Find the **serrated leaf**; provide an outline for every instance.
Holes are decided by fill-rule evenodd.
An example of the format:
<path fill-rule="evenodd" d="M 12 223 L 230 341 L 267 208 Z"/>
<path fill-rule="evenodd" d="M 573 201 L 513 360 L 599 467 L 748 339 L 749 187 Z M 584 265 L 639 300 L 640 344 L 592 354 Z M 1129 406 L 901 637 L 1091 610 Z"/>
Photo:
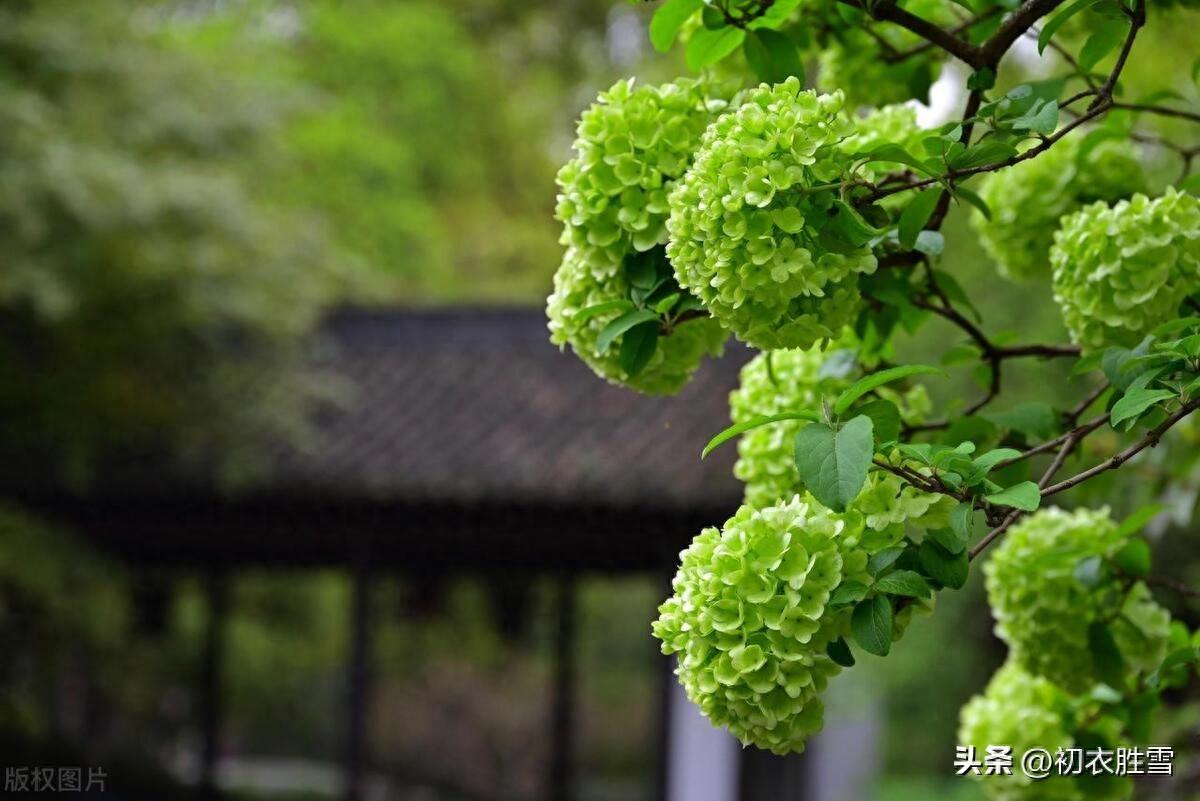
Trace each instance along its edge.
<path fill-rule="evenodd" d="M 873 373 L 858 380 L 843 392 L 836 400 L 834 406 L 834 414 L 841 415 L 847 411 L 853 402 L 863 395 L 885 384 L 908 377 L 925 374 L 945 375 L 944 371 L 939 368 L 928 365 L 917 364 L 898 366 Z"/>
<path fill-rule="evenodd" d="M 885 596 L 876 596 L 858 603 L 851 616 L 851 629 L 854 640 L 864 651 L 879 656 L 886 656 L 890 651 L 893 615 L 890 601 Z"/>
<path fill-rule="evenodd" d="M 942 193 L 941 189 L 928 189 L 919 193 L 910 201 L 901 214 L 898 225 L 898 234 L 900 245 L 904 248 L 910 250 L 915 246 L 917 237 L 931 217 Z"/>
<path fill-rule="evenodd" d="M 987 452 L 975 458 L 973 463 L 977 469 L 981 470 L 985 473 L 990 472 L 998 463 L 1016 458 L 1020 456 L 1021 452 L 1012 448 L 999 448 Z"/>
<path fill-rule="evenodd" d="M 1042 54 L 1055 34 L 1066 21 L 1079 12 L 1095 4 L 1098 0 L 1074 0 L 1046 22 L 1038 37 L 1038 53 Z"/>
<path fill-rule="evenodd" d="M 852 419 L 836 430 L 823 423 L 814 423 L 801 429 L 795 437 L 795 462 L 800 478 L 816 500 L 831 509 L 840 512 L 859 494 L 865 482 L 874 451 L 873 430 L 871 419 L 861 415 Z"/>
<path fill-rule="evenodd" d="M 864 404 L 857 409 L 858 413 L 871 419 L 876 443 L 880 444 L 897 441 L 900 435 L 901 425 L 901 414 L 895 403 L 881 398 Z"/>
<path fill-rule="evenodd" d="M 815 412 L 802 411 L 798 412 L 787 412 L 773 415 L 761 416 L 727 427 L 711 439 L 702 451 L 701 458 L 705 457 L 713 450 L 736 436 L 761 426 L 778 422 L 798 420 L 813 422 L 819 419 L 819 415 Z"/>
<path fill-rule="evenodd" d="M 919 574 L 913 571 L 905 570 L 897 570 L 878 579 L 872 587 L 875 591 L 886 594 L 910 597 L 928 598 L 931 594 L 931 589 L 927 581 Z"/>
<path fill-rule="evenodd" d="M 827 650 L 827 654 L 835 663 L 844 667 L 853 667 L 855 664 L 855 659 L 848 645 L 844 639 L 839 637 L 828 645 Z"/>
<path fill-rule="evenodd" d="M 653 321 L 657 323 L 659 317 L 653 310 L 643 309 L 627 313 L 610 322 L 602 329 L 597 338 L 596 348 L 598 355 L 606 352 L 616 338 L 638 325 Z"/>
<path fill-rule="evenodd" d="M 957 170 L 964 170 L 1005 161 L 1017 154 L 1016 148 L 1011 144 L 996 140 L 989 139 L 974 144 L 950 162 L 950 166 Z"/>
<path fill-rule="evenodd" d="M 1012 121 L 1011 126 L 1014 130 L 1027 130 L 1031 132 L 1046 135 L 1052 134 L 1058 126 L 1059 108 L 1057 101 L 1051 100 L 1037 106 L 1035 111 Z M 1016 151 L 1014 147 L 1013 156 Z"/>
<path fill-rule="evenodd" d="M 965 585 L 969 571 L 969 561 L 965 549 L 957 554 L 951 553 L 931 539 L 925 539 L 918 550 L 918 556 L 922 569 L 926 575 L 943 586 L 954 589 L 959 589 Z"/>
<path fill-rule="evenodd" d="M 1110 415 L 1110 423 L 1114 428 L 1126 420 L 1136 419 L 1153 406 L 1161 401 L 1176 397 L 1175 393 L 1169 390 L 1140 388 L 1130 390 L 1113 405 Z"/>
<path fill-rule="evenodd" d="M 739 47 L 745 38 L 745 30 L 734 27 L 725 27 L 717 30 L 702 28 L 693 33 L 686 48 L 686 64 L 691 71 L 698 71 L 723 59 Z"/>
<path fill-rule="evenodd" d="M 960 185 L 955 185 L 953 194 L 956 198 L 965 200 L 977 209 L 978 209 L 984 218 L 990 221 L 992 217 L 990 208 L 980 195 L 969 189 Z"/>
<path fill-rule="evenodd" d="M 670 49 L 683 25 L 703 4 L 703 0 L 666 0 L 655 12 L 649 24 L 649 37 L 654 48 L 662 53 Z"/>
<path fill-rule="evenodd" d="M 1006 506 L 1030 512 L 1035 511 L 1040 506 L 1041 494 L 1037 484 L 1031 481 L 1026 481 L 1004 489 L 999 492 L 985 496 L 987 500 L 993 504 Z"/>
<path fill-rule="evenodd" d="M 1149 574 L 1151 565 L 1151 555 L 1149 545 L 1143 539 L 1133 539 L 1113 555 L 1113 559 L 1121 570 L 1128 575 L 1138 578 L 1142 578 Z"/>

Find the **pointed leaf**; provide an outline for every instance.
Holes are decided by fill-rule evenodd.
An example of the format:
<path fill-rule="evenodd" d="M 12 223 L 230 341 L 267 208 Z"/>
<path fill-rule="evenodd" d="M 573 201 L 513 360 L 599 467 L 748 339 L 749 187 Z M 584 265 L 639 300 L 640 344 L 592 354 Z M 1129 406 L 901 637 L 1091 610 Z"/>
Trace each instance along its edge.
<path fill-rule="evenodd" d="M 834 405 L 834 412 L 839 415 L 844 414 L 855 400 L 867 393 L 890 382 L 915 375 L 928 374 L 945 375 L 944 371 L 939 368 L 927 365 L 904 365 L 879 371 L 864 377 L 856 382 L 848 388 L 839 396 Z"/>
<path fill-rule="evenodd" d="M 801 479 L 817 501 L 835 511 L 844 511 L 846 507 L 860 492 L 865 482 L 874 450 L 872 423 L 869 417 L 857 416 L 837 430 L 823 423 L 814 423 L 801 429 L 795 440 L 795 463 Z"/>
<path fill-rule="evenodd" d="M 886 656 L 890 650 L 893 614 L 890 601 L 885 596 L 877 596 L 859 603 L 853 611 L 851 619 L 851 630 L 855 641 L 864 651 L 879 656 Z"/>

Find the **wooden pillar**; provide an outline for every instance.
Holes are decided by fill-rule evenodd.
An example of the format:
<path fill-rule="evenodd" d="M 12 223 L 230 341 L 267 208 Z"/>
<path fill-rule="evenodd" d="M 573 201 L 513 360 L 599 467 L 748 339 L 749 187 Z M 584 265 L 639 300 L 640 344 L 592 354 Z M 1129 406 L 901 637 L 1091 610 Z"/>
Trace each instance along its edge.
<path fill-rule="evenodd" d="M 344 801 L 358 801 L 362 798 L 366 758 L 367 701 L 369 697 L 372 623 L 371 594 L 373 583 L 369 562 L 365 555 L 356 560 L 352 569 L 352 597 L 350 607 L 351 642 L 347 669 L 344 770 L 345 774 Z"/>
<path fill-rule="evenodd" d="M 224 642 L 228 603 L 228 593 L 226 579 L 222 572 L 214 570 L 205 577 L 205 591 L 208 608 L 208 622 L 202 659 L 201 678 L 201 717 L 202 739 L 201 768 L 201 797 L 205 799 L 216 799 L 220 797 L 216 777 L 222 719 L 222 665 L 224 658 Z"/>
<path fill-rule="evenodd" d="M 548 789 L 548 801 L 570 801 L 574 796 L 573 765 L 574 721 L 574 701 L 576 678 L 576 668 L 574 648 L 576 625 L 576 584 L 574 576 L 568 574 L 561 577 L 557 589 L 557 623 L 554 641 L 555 658 L 551 717 L 550 744 L 551 750 Z"/>

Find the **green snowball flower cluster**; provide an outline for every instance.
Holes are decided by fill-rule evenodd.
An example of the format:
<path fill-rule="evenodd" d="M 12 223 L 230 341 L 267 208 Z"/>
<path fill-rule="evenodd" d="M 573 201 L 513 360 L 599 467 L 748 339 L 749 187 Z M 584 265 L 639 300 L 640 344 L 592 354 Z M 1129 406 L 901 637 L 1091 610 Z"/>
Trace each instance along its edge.
<path fill-rule="evenodd" d="M 1051 252 L 1054 295 L 1073 340 L 1089 351 L 1112 345 L 1133 346 L 1156 326 L 1175 318 L 1184 298 L 1200 289 L 1200 199 L 1170 187 L 1163 196 L 1152 200 L 1141 194 L 1110 207 L 1100 201 L 1063 219 Z"/>
<path fill-rule="evenodd" d="M 699 298 L 715 318 L 746 342 L 762 349 L 805 347 L 838 335 L 859 311 L 858 274 L 873 272 L 877 262 L 869 247 L 852 245 L 834 231 L 838 211 L 831 191 L 811 191 L 816 186 L 839 180 L 847 170 L 847 157 L 836 145 L 854 129 L 842 111 L 841 94 L 821 95 L 804 89 L 794 76 L 772 87 L 765 84 L 749 92 L 739 109 L 721 116 L 705 133 L 693 165 L 671 193 L 668 252 L 679 283 Z"/>
<path fill-rule="evenodd" d="M 567 248 L 548 302 L 549 327 L 554 344 L 568 344 L 599 376 L 650 393 L 678 392 L 706 355 L 718 355 L 727 336 L 718 323 L 706 319 L 691 321 L 660 340 L 650 363 L 632 378 L 620 366 L 617 347 L 597 353 L 597 336 L 619 312 L 580 318 L 579 311 L 601 303 L 629 299 L 630 287 L 622 267 L 629 256 L 659 247 L 666 242 L 667 195 L 676 180 L 685 172 L 708 124 L 728 105 L 728 91 L 696 80 L 683 79 L 659 86 L 635 86 L 632 80 L 618 82 L 582 115 L 575 144 L 576 155 L 558 174 L 559 195 L 555 214 L 565 224 L 561 240 Z"/>
<path fill-rule="evenodd" d="M 1169 633 L 1170 615 L 1153 601 L 1144 585 L 1135 584 L 1130 588 L 1114 574 L 1103 575 L 1090 587 L 1076 574 L 1082 561 L 1095 557 L 1105 560 L 1127 543 L 1106 509 L 1066 511 L 1052 507 L 1041 510 L 1012 528 L 984 567 L 985 582 L 999 637 L 1009 645 L 1012 659 L 1024 669 L 1050 680 L 1070 693 L 1085 693 L 1099 680 L 1089 645 L 1089 627 L 1095 622 L 1108 622 L 1128 669 L 1134 673 L 1152 669 L 1163 657 Z"/>
<path fill-rule="evenodd" d="M 1050 251 L 1061 216 L 1097 201 L 1114 202 L 1146 190 L 1146 178 L 1135 148 L 1128 140 L 1107 140 L 1086 151 L 1081 150 L 1079 139 L 1066 139 L 1040 155 L 988 176 L 980 188 L 980 195 L 991 210 L 990 220 L 977 211 L 973 214 L 972 222 L 986 251 L 996 263 L 1001 274 L 1015 280 L 1049 275 Z"/>
<path fill-rule="evenodd" d="M 823 725 L 823 706 L 819 695 L 840 668 L 825 652 L 829 643 L 848 634 L 850 607 L 829 608 L 830 593 L 844 580 L 871 583 L 866 563 L 873 552 L 896 543 L 901 535 L 888 538 L 869 531 L 858 513 L 835 514 L 808 497 L 797 497 L 760 510 L 743 505 L 722 529 L 706 528 L 681 555 L 681 566 L 673 581 L 674 594 L 661 605 L 653 630 L 665 654 L 678 654 L 677 675 L 688 696 L 713 723 L 729 728 L 741 741 L 779 754 L 803 751 L 806 740 Z M 912 614 L 898 615 L 892 632 L 895 639 Z"/>
<path fill-rule="evenodd" d="M 851 337 L 844 335 L 826 351 L 818 347 L 760 353 L 741 369 L 739 387 L 730 394 L 731 421 L 736 425 L 760 417 L 801 410 L 820 411 L 823 398 L 833 398 L 852 383 L 850 378 L 822 374 L 822 368 L 833 354 L 853 348 L 855 343 Z M 734 467 L 735 476 L 745 484 L 745 502 L 760 508 L 804 490 L 795 467 L 793 441 L 803 422 L 786 421 L 755 428 L 743 434 L 738 442 L 738 459 Z M 919 423 L 932 407 L 924 386 L 917 385 L 902 393 L 887 387 L 880 388 L 879 393 L 897 404 L 905 422 Z M 925 503 L 914 495 L 924 495 L 909 487 L 896 495 L 904 507 L 919 516 L 914 507 Z M 869 486 L 877 489 L 885 483 L 882 476 L 871 475 Z M 881 514 L 882 508 L 872 508 L 871 515 Z"/>
<path fill-rule="evenodd" d="M 1053 755 L 1057 749 L 1077 748 L 1072 730 L 1074 698 L 1047 679 L 1030 673 L 1010 659 L 992 678 L 983 694 L 975 696 L 960 710 L 959 744 L 976 748 L 976 758 L 982 760 L 989 745 L 1012 745 L 1013 770 L 1011 775 L 985 775 L 976 777 L 988 797 L 994 801 L 1082 801 L 1086 798 L 1101 798 L 1117 801 L 1128 797 L 1133 786 L 1126 780 L 1106 783 L 1103 794 L 1085 793 L 1074 777 L 1050 774 L 1046 779 L 1033 780 L 1020 769 L 1021 759 L 1032 748 L 1046 749 Z"/>

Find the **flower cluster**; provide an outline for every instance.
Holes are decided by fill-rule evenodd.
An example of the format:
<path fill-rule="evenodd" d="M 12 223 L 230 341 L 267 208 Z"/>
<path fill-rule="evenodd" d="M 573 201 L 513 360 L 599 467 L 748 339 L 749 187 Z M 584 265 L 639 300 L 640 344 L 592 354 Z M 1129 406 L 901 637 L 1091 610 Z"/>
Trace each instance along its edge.
<path fill-rule="evenodd" d="M 748 343 L 764 349 L 808 347 L 820 340 L 835 337 L 856 316 L 860 303 L 857 274 L 873 272 L 877 262 L 869 247 L 850 243 L 838 227 L 852 224 L 851 211 L 836 206 L 834 194 L 817 188 L 840 179 L 847 169 L 847 158 L 836 144 L 854 129 L 842 110 L 841 94 L 821 95 L 805 90 L 795 77 L 774 86 L 763 85 L 748 93 L 742 106 L 718 119 L 705 133 L 693 165 L 671 193 L 668 252 L 680 284 L 699 298 L 715 318 Z"/>
<path fill-rule="evenodd" d="M 559 195 L 555 214 L 565 224 L 561 240 L 567 249 L 547 305 L 551 338 L 556 345 L 569 344 L 598 375 L 645 392 L 664 393 L 678 391 L 706 355 L 719 353 L 727 334 L 712 320 L 696 320 L 678 327 L 670 336 L 662 337 L 649 364 L 632 378 L 621 368 L 616 347 L 598 354 L 596 337 L 617 313 L 582 318 L 578 312 L 596 304 L 628 299 L 630 287 L 622 267 L 628 257 L 661 246 L 666 240 L 667 197 L 674 183 L 686 170 L 707 126 L 728 104 L 728 91 L 693 80 L 683 79 L 666 85 L 634 87 L 633 80 L 618 82 L 582 115 L 575 144 L 576 155 L 558 174 Z"/>
<path fill-rule="evenodd" d="M 1152 200 L 1141 194 L 1110 207 L 1101 201 L 1064 218 L 1051 251 L 1054 296 L 1072 338 L 1090 351 L 1111 345 L 1134 345 L 1156 326 L 1175 318 L 1185 298 L 1200 289 L 1200 199 L 1169 187 L 1165 195 Z"/>
<path fill-rule="evenodd" d="M 854 131 L 841 142 L 840 148 L 848 155 L 865 153 L 885 144 L 896 144 L 913 153 L 921 153 L 926 134 L 918 125 L 916 111 L 911 105 L 896 104 L 874 109 L 863 116 L 854 118 Z M 871 181 L 878 181 L 892 172 L 888 164 L 876 162 L 865 165 L 860 172 L 861 177 Z"/>
<path fill-rule="evenodd" d="M 1002 274 L 1010 278 L 1023 279 L 1049 275 L 1049 253 L 1061 217 L 1095 201 L 1116 202 L 1146 189 L 1146 179 L 1135 149 L 1128 140 L 1107 140 L 1087 150 L 1081 148 L 1081 139 L 1066 139 L 1038 156 L 989 175 L 979 192 L 991 211 L 990 220 L 977 211 L 971 218 L 984 246 Z"/>
<path fill-rule="evenodd" d="M 706 528 L 681 555 L 682 563 L 673 582 L 674 594 L 661 605 L 652 633 L 661 640 L 663 653 L 679 655 L 676 673 L 689 697 L 714 724 L 727 727 L 742 741 L 780 754 L 803 750 L 807 738 L 823 726 L 823 708 L 819 694 L 840 668 L 826 653 L 827 645 L 848 633 L 850 606 L 829 607 L 831 593 L 845 579 L 870 584 L 867 563 L 873 551 L 895 544 L 903 534 L 888 539 L 868 530 L 858 513 L 835 514 L 807 497 L 797 497 L 760 510 L 743 505 L 722 529 Z M 892 631 L 895 639 L 911 615 L 898 615 Z"/>
<path fill-rule="evenodd" d="M 1170 615 L 1153 601 L 1144 585 L 1136 582 L 1131 588 L 1117 575 L 1101 571 L 1093 584 L 1086 583 L 1078 575 L 1081 563 L 1090 558 L 1107 559 L 1128 542 L 1110 517 L 1107 509 L 1066 511 L 1053 507 L 1041 510 L 1011 529 L 984 568 L 987 592 L 996 622 L 996 633 L 1010 648 L 1011 658 L 1025 670 L 1045 678 L 1072 693 L 1085 693 L 1099 680 L 1089 644 L 1089 628 L 1095 622 L 1108 622 L 1128 669 L 1134 673 L 1154 667 L 1163 657 L 1169 631 Z"/>
<path fill-rule="evenodd" d="M 731 419 L 736 425 L 760 417 L 794 411 L 820 411 L 823 398 L 833 398 L 850 384 L 845 372 L 824 372 L 826 363 L 848 355 L 856 343 L 844 334 L 834 346 L 826 350 L 819 349 L 774 351 L 757 355 L 741 369 L 739 387 L 730 394 Z M 738 445 L 739 458 L 734 467 L 735 476 L 745 484 L 745 503 L 763 507 L 804 489 L 795 468 L 793 441 L 803 422 L 786 421 L 752 429 L 741 436 Z M 931 407 L 924 386 L 917 385 L 902 393 L 883 386 L 878 393 L 897 404 L 906 423 L 919 422 Z M 925 514 L 915 507 L 930 505 L 935 498 L 907 487 L 894 495 L 905 509 L 904 516 Z M 882 498 L 883 477 L 873 475 L 868 486 L 876 501 Z M 869 513 L 878 516 L 884 511 L 877 503 Z M 902 512 L 893 505 L 889 507 L 894 513 Z"/>
<path fill-rule="evenodd" d="M 1114 781 L 1099 795 L 1094 792 L 1085 794 L 1073 776 L 1052 775 L 1035 781 L 1018 768 L 1026 752 L 1033 748 L 1046 749 L 1053 755 L 1057 750 L 1077 747 L 1073 733 L 1072 708 L 1075 699 L 1046 678 L 1031 674 L 1010 659 L 992 678 L 983 694 L 975 696 L 961 709 L 958 743 L 965 746 L 974 746 L 978 754 L 984 754 L 989 745 L 1011 745 L 1014 769 L 1010 775 L 982 775 L 980 785 L 992 801 L 1082 801 L 1086 798 L 1120 799 L 1128 797 L 1132 784 L 1126 779 Z"/>

